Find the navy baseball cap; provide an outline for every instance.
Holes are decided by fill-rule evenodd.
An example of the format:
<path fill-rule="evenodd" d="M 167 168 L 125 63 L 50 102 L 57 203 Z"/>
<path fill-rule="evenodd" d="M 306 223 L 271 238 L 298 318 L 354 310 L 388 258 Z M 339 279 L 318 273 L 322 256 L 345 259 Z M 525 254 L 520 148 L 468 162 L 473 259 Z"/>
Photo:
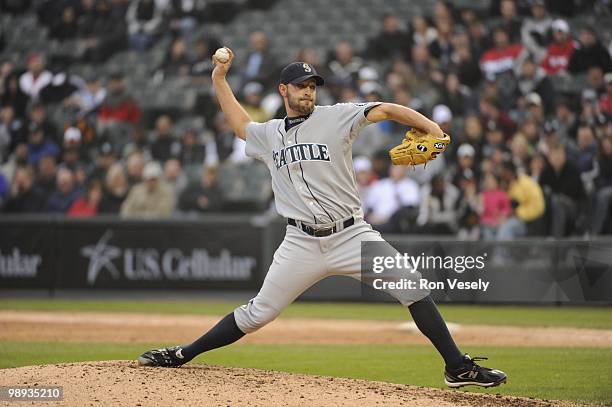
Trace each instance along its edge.
<path fill-rule="evenodd" d="M 282 69 L 280 77 L 280 83 L 285 84 L 291 83 L 294 84 L 300 83 L 314 77 L 316 85 L 320 86 L 324 85 L 324 79 L 318 74 L 313 66 L 304 62 L 293 62 Z"/>

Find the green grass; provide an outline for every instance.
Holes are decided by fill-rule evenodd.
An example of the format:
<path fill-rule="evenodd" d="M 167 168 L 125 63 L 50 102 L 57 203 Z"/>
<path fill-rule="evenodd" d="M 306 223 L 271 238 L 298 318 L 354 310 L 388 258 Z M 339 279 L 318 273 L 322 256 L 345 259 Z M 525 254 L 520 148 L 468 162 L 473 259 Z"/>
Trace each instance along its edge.
<path fill-rule="evenodd" d="M 348 377 L 444 388 L 441 375 L 443 365 L 434 349 L 428 346 L 322 345 L 237 345 L 213 351 L 198 359 L 199 362 L 229 366 L 258 368 L 300 373 Z M 483 354 L 491 358 L 489 365 L 505 370 L 509 376 L 509 384 L 487 391 L 501 394 L 608 404 L 612 402 L 612 349 L 564 348 L 518 348 L 478 347 L 478 349 L 464 349 L 474 355 Z M 0 342 L 0 368 L 28 365 L 91 360 L 132 359 L 150 346 L 128 344 L 54 343 L 32 343 Z M 486 392 L 484 390 L 468 388 L 468 391 Z"/>
<path fill-rule="evenodd" d="M 612 313 L 609 307 L 557 307 L 535 306 L 487 306 L 465 305 L 441 305 L 440 309 L 445 319 L 451 322 L 467 324 L 513 325 L 520 326 L 559 326 L 601 329 L 612 329 Z M 136 312 L 174 314 L 224 315 L 240 304 L 236 302 L 222 301 L 162 301 L 118 300 L 12 299 L 0 299 L 0 309 L 21 310 L 71 311 Z M 299 302 L 293 304 L 283 312 L 282 317 L 359 319 L 370 320 L 408 320 L 407 310 L 397 304 L 327 303 L 317 303 Z"/>

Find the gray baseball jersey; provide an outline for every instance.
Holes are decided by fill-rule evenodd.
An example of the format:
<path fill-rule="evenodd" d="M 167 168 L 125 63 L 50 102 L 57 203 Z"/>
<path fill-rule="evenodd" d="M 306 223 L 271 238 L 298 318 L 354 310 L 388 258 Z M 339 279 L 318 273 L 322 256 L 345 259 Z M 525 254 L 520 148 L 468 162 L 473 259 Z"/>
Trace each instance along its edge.
<path fill-rule="evenodd" d="M 309 117 L 300 119 L 301 123 L 285 130 L 285 120 L 276 119 L 263 123 L 250 123 L 246 128 L 246 154 L 266 163 L 271 173 L 277 211 L 284 217 L 314 224 L 326 224 L 347 218 L 358 212 L 361 206 L 353 168 L 351 146 L 360 130 L 365 126 L 372 123 L 366 119 L 366 111 L 381 103 L 343 103 L 330 106 L 316 106 Z"/>
<path fill-rule="evenodd" d="M 366 117 L 367 111 L 379 103 L 353 104 L 349 103 L 330 106 L 316 106 L 310 116 L 293 119 L 285 131 L 285 120 L 271 120 L 265 123 L 250 123 L 246 130 L 246 155 L 265 161 L 270 171 L 277 209 L 282 216 L 309 224 L 342 224 L 341 220 L 353 217 L 354 225 L 325 237 L 314 237 L 295 227 L 288 224 L 284 240 L 276 251 L 259 293 L 246 304 L 235 309 L 234 315 L 238 328 L 246 333 L 255 331 L 274 319 L 303 292 L 318 281 L 332 275 L 340 275 L 350 277 L 372 286 L 374 280 L 361 272 L 361 242 L 366 241 L 382 242 L 381 253 L 393 257 L 398 252 L 364 221 L 352 163 L 352 144 L 361 128 L 371 123 Z M 405 306 L 428 296 L 428 290 L 383 289 Z M 399 281 L 420 280 L 420 273 L 401 270 L 389 278 Z"/>

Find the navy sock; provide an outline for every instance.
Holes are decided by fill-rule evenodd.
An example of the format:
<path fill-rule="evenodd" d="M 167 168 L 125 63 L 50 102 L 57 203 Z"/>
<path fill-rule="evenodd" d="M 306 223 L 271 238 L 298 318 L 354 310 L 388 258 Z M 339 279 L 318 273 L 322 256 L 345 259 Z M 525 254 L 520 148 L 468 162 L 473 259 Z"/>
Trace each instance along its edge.
<path fill-rule="evenodd" d="M 235 320 L 234 313 L 232 312 L 219 321 L 217 324 L 202 336 L 192 343 L 182 347 L 183 351 L 182 353 L 186 360 L 189 361 L 198 355 L 207 351 L 234 343 L 245 335 L 238 327 Z"/>
<path fill-rule="evenodd" d="M 463 355 L 459 350 L 449 332 L 445 322 L 439 312 L 431 297 L 428 296 L 412 304 L 408 308 L 414 321 L 419 329 L 433 344 L 438 351 L 442 356 L 447 366 L 451 368 L 455 368 L 462 364 Z"/>

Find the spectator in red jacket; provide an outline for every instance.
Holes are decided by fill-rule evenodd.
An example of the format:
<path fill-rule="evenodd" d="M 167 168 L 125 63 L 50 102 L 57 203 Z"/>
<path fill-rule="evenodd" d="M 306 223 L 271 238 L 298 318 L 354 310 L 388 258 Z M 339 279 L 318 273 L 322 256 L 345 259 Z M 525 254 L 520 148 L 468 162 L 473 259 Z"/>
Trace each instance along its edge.
<path fill-rule="evenodd" d="M 612 117 L 612 71 L 604 75 L 604 80 L 606 87 L 606 93 L 600 97 L 599 101 L 599 105 L 601 112 L 608 115 Z"/>
<path fill-rule="evenodd" d="M 513 69 L 516 60 L 523 50 L 523 46 L 520 44 L 510 44 L 508 33 L 502 28 L 497 27 L 494 32 L 494 47 L 484 52 L 484 53 L 480 59 L 480 65 L 483 72 L 487 77 L 494 77 L 497 75 Z"/>
<path fill-rule="evenodd" d="M 88 183 L 86 194 L 75 201 L 68 211 L 68 216 L 73 217 L 92 217 L 97 215 L 98 207 L 103 195 L 102 188 L 102 182 L 98 179 L 93 179 Z"/>
<path fill-rule="evenodd" d="M 119 72 L 111 73 L 110 81 L 108 85 L 108 93 L 100 109 L 98 119 L 102 124 L 106 124 L 120 122 L 125 122 L 134 124 L 140 121 L 142 114 L 141 110 L 134 99 L 126 92 L 123 80 L 123 74 Z"/>
<path fill-rule="evenodd" d="M 571 37 L 568 23 L 561 19 L 557 19 L 552 23 L 553 38 L 553 42 L 548 46 L 546 55 L 541 64 L 542 68 L 546 71 L 547 74 L 552 75 L 562 72 L 566 72 L 568 68 L 571 58 L 578 45 L 576 41 Z"/>

